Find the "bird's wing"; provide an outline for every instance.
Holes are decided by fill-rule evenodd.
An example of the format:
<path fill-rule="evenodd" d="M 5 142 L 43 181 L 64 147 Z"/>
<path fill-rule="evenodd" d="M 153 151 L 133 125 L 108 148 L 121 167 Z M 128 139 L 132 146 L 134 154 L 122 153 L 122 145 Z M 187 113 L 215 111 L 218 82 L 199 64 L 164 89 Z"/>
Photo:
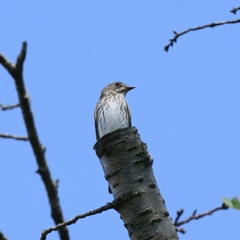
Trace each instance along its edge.
<path fill-rule="evenodd" d="M 128 123 L 129 128 L 131 125 L 131 112 L 129 107 L 128 104 L 126 104 L 125 109 L 127 113 Z"/>
<path fill-rule="evenodd" d="M 96 107 L 94 114 L 95 128 L 96 138 L 98 141 L 99 137 L 98 124 L 98 112 Z"/>

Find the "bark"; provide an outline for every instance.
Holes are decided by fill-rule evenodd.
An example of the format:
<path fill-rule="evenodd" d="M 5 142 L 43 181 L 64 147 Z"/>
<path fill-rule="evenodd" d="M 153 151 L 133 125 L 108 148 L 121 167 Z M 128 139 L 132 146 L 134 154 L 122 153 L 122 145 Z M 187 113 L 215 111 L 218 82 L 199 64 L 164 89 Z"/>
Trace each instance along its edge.
<path fill-rule="evenodd" d="M 122 199 L 121 204 L 117 205 L 116 209 L 119 213 L 129 234 L 130 239 L 135 240 L 157 239 L 164 240 L 175 240 L 179 239 L 168 212 L 165 205 L 165 202 L 161 195 L 153 174 L 152 165 L 153 161 L 150 154 L 148 152 L 146 144 L 142 142 L 136 128 L 134 127 L 128 127 L 130 128 L 121 129 L 104 136 L 95 144 L 94 148 L 98 156 L 108 182 L 115 200 Z"/>

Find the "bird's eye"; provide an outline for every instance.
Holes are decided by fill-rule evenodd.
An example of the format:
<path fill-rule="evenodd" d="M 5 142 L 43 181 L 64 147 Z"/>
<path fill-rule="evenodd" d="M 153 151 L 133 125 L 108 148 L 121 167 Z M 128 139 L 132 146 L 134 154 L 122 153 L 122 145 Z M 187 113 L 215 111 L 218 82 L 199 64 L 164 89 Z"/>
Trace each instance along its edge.
<path fill-rule="evenodd" d="M 120 84 L 121 83 L 117 82 L 116 81 L 115 86 L 119 86 Z"/>

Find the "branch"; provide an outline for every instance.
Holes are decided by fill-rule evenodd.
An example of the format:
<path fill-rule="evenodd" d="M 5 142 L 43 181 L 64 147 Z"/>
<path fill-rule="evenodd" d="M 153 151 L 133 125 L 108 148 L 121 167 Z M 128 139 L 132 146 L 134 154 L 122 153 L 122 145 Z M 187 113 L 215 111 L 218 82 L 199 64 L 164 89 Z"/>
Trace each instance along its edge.
<path fill-rule="evenodd" d="M 187 232 L 182 228 L 178 228 L 176 227 L 175 229 L 176 231 L 181 233 L 184 234 Z"/>
<path fill-rule="evenodd" d="M 20 103 L 16 103 L 18 104 L 9 105 L 5 106 L 1 104 L 0 103 L 0 107 L 1 107 L 3 111 L 6 110 L 10 110 L 20 106 Z"/>
<path fill-rule="evenodd" d="M 127 127 L 129 128 L 120 129 L 105 135 L 96 142 L 94 148 L 99 159 L 104 172 L 105 177 L 108 183 L 115 200 L 121 197 L 128 193 L 138 193 L 137 198 L 133 198 L 128 202 L 116 208 L 116 209 L 120 215 L 126 229 L 127 229 L 130 239 L 166 239 L 177 240 L 179 239 L 177 235 L 170 216 L 158 187 L 152 168 L 153 160 L 147 149 L 147 145 L 142 141 L 136 127 Z"/>
<path fill-rule="evenodd" d="M 53 227 L 51 227 L 42 231 L 41 235 L 40 240 L 45 240 L 47 235 L 53 231 L 56 231 L 66 226 L 74 224 L 80 219 L 82 219 L 86 217 L 95 215 L 111 209 L 117 209 L 127 202 L 141 195 L 142 194 L 138 192 L 134 193 L 130 192 L 121 197 L 114 200 L 110 203 L 108 203 L 105 205 L 101 207 L 94 210 L 89 211 L 83 214 L 76 215 L 74 218 L 67 221 L 59 224 Z"/>
<path fill-rule="evenodd" d="M 9 240 L 2 234 L 4 233 L 0 232 L 0 240 Z"/>
<path fill-rule="evenodd" d="M 177 227 L 178 227 L 184 224 L 188 223 L 193 220 L 197 220 L 206 216 L 212 215 L 215 212 L 221 210 L 225 210 L 229 208 L 224 202 L 222 205 L 222 206 L 215 208 L 207 212 L 197 215 L 196 214 L 197 210 L 194 210 L 194 211 L 190 217 L 183 221 L 179 222 L 180 217 L 183 215 L 184 211 L 184 209 L 182 209 L 179 211 L 177 211 L 177 215 L 175 220 L 174 222 L 174 226 Z M 183 229 L 176 228 L 176 230 L 184 234 L 185 232 L 185 230 Z"/>
<path fill-rule="evenodd" d="M 1 54 L 0 55 L 0 62 L 7 71 L 11 74 L 12 70 L 13 72 L 15 67 L 14 65 L 15 64 L 13 64 L 6 58 Z"/>
<path fill-rule="evenodd" d="M 236 14 L 239 9 L 240 11 L 240 7 L 236 8 L 234 8 L 229 12 L 233 12 L 231 13 Z"/>
<path fill-rule="evenodd" d="M 80 219 L 82 219 L 86 217 L 98 214 L 103 212 L 104 211 L 108 211 L 106 210 L 112 209 L 116 206 L 116 202 L 111 202 L 113 203 L 107 203 L 106 205 L 91 211 L 87 212 L 86 213 L 77 215 L 73 218 L 72 219 L 65 222 L 59 224 L 55 226 L 42 231 L 41 235 L 40 240 L 45 240 L 47 235 L 53 231 L 56 231 L 66 226 L 74 224 Z"/>
<path fill-rule="evenodd" d="M 170 40 L 169 39 L 170 43 L 164 47 L 164 49 L 167 53 L 170 47 L 173 47 L 173 44 L 176 43 L 178 38 L 183 35 L 189 33 L 187 32 L 195 31 L 207 28 L 212 28 L 218 26 L 229 24 L 231 24 L 240 23 L 240 19 L 235 20 L 227 21 L 223 22 L 219 22 L 208 24 L 206 25 L 193 28 L 189 28 L 189 29 L 182 32 L 178 33 L 175 31 L 172 32 L 176 35 L 171 39 Z"/>
<path fill-rule="evenodd" d="M 5 134 L 0 134 L 1 139 L 2 138 L 6 138 L 18 140 L 28 141 L 29 140 L 28 137 L 24 136 L 20 136 Z"/>
<path fill-rule="evenodd" d="M 57 190 L 56 185 L 52 179 L 50 171 L 48 167 L 47 162 L 45 156 L 45 148 L 41 143 L 39 139 L 35 124 L 33 114 L 30 105 L 30 100 L 25 88 L 24 84 L 23 71 L 23 65 L 26 55 L 27 47 L 27 43 L 23 42 L 21 51 L 17 58 L 16 64 L 13 64 L 9 61 L 0 53 L 0 62 L 13 78 L 15 82 L 17 92 L 25 124 L 27 129 L 28 137 L 34 153 L 37 162 L 38 168 L 36 172 L 40 174 L 46 189 L 51 209 L 51 215 L 55 223 L 56 224 L 64 222 L 62 211 L 60 204 Z M 67 228 L 60 228 L 59 232 L 61 240 L 69 240 L 69 234 Z"/>

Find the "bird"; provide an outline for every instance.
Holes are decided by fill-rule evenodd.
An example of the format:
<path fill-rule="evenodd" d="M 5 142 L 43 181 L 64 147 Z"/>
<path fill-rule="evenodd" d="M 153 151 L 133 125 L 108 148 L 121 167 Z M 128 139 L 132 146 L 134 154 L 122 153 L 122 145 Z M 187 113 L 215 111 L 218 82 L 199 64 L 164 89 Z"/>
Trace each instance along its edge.
<path fill-rule="evenodd" d="M 96 139 L 98 140 L 108 133 L 115 131 L 119 129 L 126 128 L 131 126 L 131 112 L 128 104 L 125 98 L 127 92 L 135 88 L 136 87 L 131 87 L 121 82 L 114 82 L 104 87 L 102 90 L 94 112 L 95 129 L 96 135 Z"/>

